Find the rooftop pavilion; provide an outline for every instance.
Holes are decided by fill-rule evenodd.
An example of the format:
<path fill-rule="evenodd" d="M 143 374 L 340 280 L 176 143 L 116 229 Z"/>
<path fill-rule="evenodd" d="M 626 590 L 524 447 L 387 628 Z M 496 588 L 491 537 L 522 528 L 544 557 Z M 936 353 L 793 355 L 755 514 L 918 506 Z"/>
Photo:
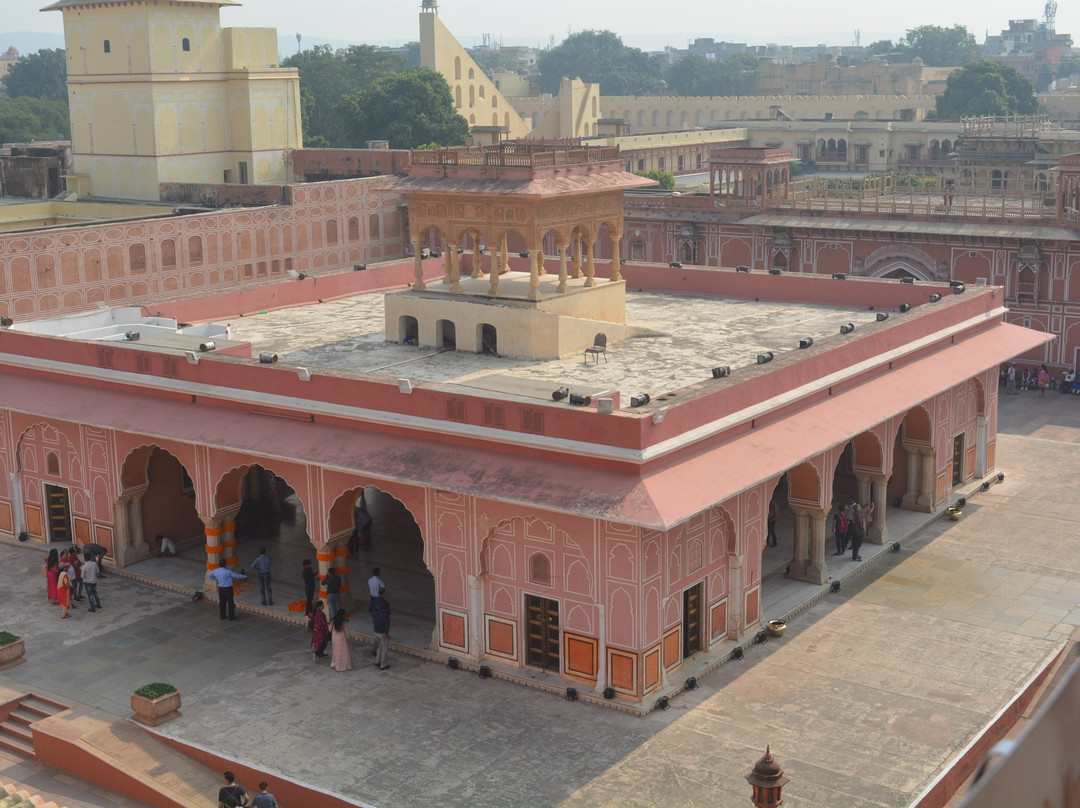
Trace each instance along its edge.
<path fill-rule="evenodd" d="M 483 147 L 412 152 L 409 175 L 396 183 L 394 189 L 407 194 L 415 276 L 409 293 L 387 299 L 387 332 L 392 334 L 397 322 L 401 337 L 425 346 L 457 345 L 458 333 L 465 335 L 467 347 L 482 345 L 493 330 L 502 330 L 513 354 L 548 359 L 585 349 L 606 328 L 617 329 L 626 320 L 618 242 L 623 230 L 623 191 L 652 185 L 656 182 L 624 172 L 617 147 L 586 147 L 575 141 L 525 141 Z M 444 244 L 446 293 L 432 294 L 424 277 L 421 246 L 433 233 Z M 614 244 L 609 283 L 597 285 L 594 249 L 605 233 Z M 509 271 L 511 249 L 528 260 L 528 276 L 500 281 Z M 548 282 L 544 243 L 549 235 L 556 248 L 558 283 Z M 455 333 L 449 338 L 437 326 L 447 322 L 455 323 Z M 436 325 L 427 329 L 414 327 L 425 321 Z M 463 270 L 470 283 L 463 286 Z"/>

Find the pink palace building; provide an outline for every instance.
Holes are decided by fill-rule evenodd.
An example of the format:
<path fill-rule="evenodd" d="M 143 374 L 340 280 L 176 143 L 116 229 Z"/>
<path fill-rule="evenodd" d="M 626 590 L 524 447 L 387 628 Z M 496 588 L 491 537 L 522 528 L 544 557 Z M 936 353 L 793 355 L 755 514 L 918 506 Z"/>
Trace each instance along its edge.
<path fill-rule="evenodd" d="M 1007 324 L 1001 287 L 662 264 L 593 259 L 596 242 L 623 236 L 623 191 L 643 181 L 624 172 L 617 150 L 536 144 L 421 153 L 407 175 L 285 186 L 282 204 L 117 223 L 71 225 L 0 235 L 0 532 L 38 542 L 96 542 L 108 549 L 107 563 L 155 578 L 156 535 L 174 538 L 189 587 L 203 589 L 206 567 L 246 563 L 267 543 L 285 588 L 303 556 L 346 571 L 349 603 L 364 608 L 370 566 L 381 566 L 399 622 L 398 642 L 419 654 L 612 695 L 627 706 L 648 703 L 695 664 L 724 658 L 762 627 L 767 589 L 780 580 L 824 588 L 856 562 L 833 555 L 830 510 L 852 497 L 876 505 L 867 540 L 872 550 L 892 541 L 889 522 L 905 511 L 935 512 L 994 471 L 999 366 L 1049 339 L 1043 332 Z M 346 556 L 358 504 L 373 518 L 373 535 L 358 564 Z M 766 546 L 771 501 L 779 512 L 777 546 Z"/>

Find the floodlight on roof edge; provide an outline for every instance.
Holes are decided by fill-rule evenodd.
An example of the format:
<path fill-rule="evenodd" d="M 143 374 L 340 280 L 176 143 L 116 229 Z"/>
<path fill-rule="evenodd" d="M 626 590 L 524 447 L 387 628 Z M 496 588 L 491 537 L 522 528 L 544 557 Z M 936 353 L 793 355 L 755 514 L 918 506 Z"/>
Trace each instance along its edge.
<path fill-rule="evenodd" d="M 848 323 L 840 326 L 840 334 L 844 335 L 852 333 L 855 329 L 855 325 L 852 323 Z"/>

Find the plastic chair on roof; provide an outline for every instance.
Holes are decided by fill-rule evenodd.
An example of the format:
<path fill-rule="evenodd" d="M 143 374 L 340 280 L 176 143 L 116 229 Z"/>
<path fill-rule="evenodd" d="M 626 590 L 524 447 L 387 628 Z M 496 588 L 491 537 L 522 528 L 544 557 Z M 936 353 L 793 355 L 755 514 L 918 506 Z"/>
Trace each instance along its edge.
<path fill-rule="evenodd" d="M 607 363 L 606 352 L 606 346 L 607 338 L 605 333 L 597 333 L 594 339 L 594 343 L 591 347 L 587 347 L 584 352 L 585 363 L 588 364 L 588 360 L 590 355 L 594 356 L 594 360 L 598 365 L 599 357 L 602 354 Z"/>

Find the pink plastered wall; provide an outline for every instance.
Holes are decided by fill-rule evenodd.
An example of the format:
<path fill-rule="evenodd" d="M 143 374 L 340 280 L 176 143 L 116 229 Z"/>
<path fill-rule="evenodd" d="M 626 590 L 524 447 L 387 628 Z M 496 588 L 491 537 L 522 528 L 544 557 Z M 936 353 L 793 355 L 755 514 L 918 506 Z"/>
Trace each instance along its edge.
<path fill-rule="evenodd" d="M 128 222 L 114 222 L 0 236 L 0 314 L 20 320 L 87 310 L 97 305 L 152 305 L 168 299 L 240 288 L 288 276 L 288 272 L 313 272 L 402 257 L 404 221 L 399 207 L 400 195 L 387 190 L 388 178 L 379 177 L 286 187 L 286 205 L 221 211 Z"/>

